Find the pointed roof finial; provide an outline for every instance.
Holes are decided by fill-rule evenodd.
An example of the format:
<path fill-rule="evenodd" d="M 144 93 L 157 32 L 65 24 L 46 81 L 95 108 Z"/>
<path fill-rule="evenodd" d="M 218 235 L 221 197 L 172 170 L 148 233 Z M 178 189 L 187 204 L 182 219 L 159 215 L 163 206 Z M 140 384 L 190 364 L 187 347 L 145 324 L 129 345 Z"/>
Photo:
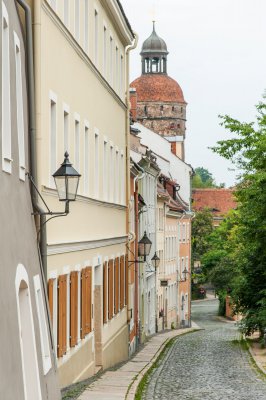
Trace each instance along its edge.
<path fill-rule="evenodd" d="M 155 22 L 157 21 L 153 20 L 152 23 L 153 21 L 153 32 L 155 32 Z"/>

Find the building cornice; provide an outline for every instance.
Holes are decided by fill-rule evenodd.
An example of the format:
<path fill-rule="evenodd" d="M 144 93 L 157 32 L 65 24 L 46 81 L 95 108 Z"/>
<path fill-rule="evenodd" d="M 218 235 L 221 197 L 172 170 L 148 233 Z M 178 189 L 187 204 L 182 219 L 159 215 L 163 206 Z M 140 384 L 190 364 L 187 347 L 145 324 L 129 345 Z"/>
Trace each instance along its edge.
<path fill-rule="evenodd" d="M 100 0 L 101 4 L 102 4 L 103 8 L 108 10 L 120 34 L 123 39 L 125 45 L 131 45 L 133 40 L 134 40 L 134 34 L 127 18 L 122 7 L 121 3 L 116 0 Z"/>
<path fill-rule="evenodd" d="M 115 237 L 95 240 L 87 241 L 72 242 L 58 243 L 48 243 L 48 247 L 47 252 L 48 255 L 55 255 L 73 252 L 84 251 L 93 249 L 127 243 L 125 242 L 129 241 L 127 236 L 123 236 L 119 237 Z"/>
<path fill-rule="evenodd" d="M 42 4 L 42 8 L 45 12 L 51 19 L 69 43 L 79 56 L 91 70 L 99 81 L 107 90 L 122 108 L 127 109 L 127 106 L 109 84 L 100 72 L 96 67 L 88 56 L 77 42 L 69 30 L 68 30 L 59 17 L 47 2 L 48 1 L 44 0 Z"/>
<path fill-rule="evenodd" d="M 124 205 L 113 203 L 107 202 L 89 197 L 78 194 L 76 198 L 76 202 L 81 202 L 91 204 L 108 208 L 114 208 L 120 210 L 126 211 L 127 207 Z M 42 193 L 53 197 L 58 197 L 58 195 L 56 189 L 54 189 L 44 186 L 42 186 Z"/>

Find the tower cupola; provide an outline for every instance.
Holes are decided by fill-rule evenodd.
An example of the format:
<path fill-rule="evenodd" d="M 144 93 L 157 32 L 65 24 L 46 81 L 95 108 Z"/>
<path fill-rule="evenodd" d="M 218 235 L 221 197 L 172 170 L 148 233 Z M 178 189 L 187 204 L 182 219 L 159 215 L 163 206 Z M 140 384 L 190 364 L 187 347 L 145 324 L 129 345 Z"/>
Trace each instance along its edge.
<path fill-rule="evenodd" d="M 158 36 L 155 30 L 155 21 L 153 21 L 153 30 L 150 36 L 144 41 L 140 55 L 141 55 L 142 67 L 142 74 L 167 74 L 167 54 L 168 56 L 167 46 L 164 40 Z"/>

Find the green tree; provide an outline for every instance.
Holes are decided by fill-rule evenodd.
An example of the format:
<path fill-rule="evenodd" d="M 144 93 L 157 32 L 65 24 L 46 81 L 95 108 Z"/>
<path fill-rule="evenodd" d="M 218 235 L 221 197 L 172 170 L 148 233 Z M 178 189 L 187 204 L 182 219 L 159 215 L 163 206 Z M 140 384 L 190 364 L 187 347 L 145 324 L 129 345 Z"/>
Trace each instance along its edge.
<path fill-rule="evenodd" d="M 206 253 L 209 248 L 209 243 L 208 238 L 210 234 L 213 230 L 212 219 L 212 214 L 208 209 L 204 209 L 204 210 L 197 212 L 194 219 L 192 221 L 192 257 L 192 261 L 201 260 L 201 257 Z"/>
<path fill-rule="evenodd" d="M 266 279 L 266 105 L 264 101 L 257 106 L 256 123 L 242 123 L 228 116 L 223 116 L 221 125 L 235 136 L 227 140 L 220 141 L 212 150 L 220 155 L 236 164 L 240 171 L 239 182 L 235 193 L 238 203 L 237 223 L 234 229 L 235 236 L 230 237 L 230 246 L 228 252 L 232 268 L 234 273 L 231 281 L 232 287 L 232 294 L 236 310 L 244 315 L 242 326 L 244 333 L 249 334 L 256 330 L 260 330 L 261 334 L 266 326 L 266 301 L 265 297 Z"/>
<path fill-rule="evenodd" d="M 192 187 L 195 188 L 205 188 L 216 187 L 215 181 L 212 174 L 206 169 L 202 167 L 199 167 L 195 168 L 195 174 L 192 181 Z"/>

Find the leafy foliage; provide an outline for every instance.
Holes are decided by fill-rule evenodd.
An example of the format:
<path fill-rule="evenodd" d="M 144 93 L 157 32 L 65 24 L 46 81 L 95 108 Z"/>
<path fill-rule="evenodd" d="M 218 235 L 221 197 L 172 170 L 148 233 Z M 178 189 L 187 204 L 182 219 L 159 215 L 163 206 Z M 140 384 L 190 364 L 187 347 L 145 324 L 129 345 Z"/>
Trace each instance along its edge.
<path fill-rule="evenodd" d="M 235 194 L 239 205 L 236 214 L 229 219 L 229 224 L 222 225 L 217 232 L 217 237 L 211 239 L 210 249 L 213 253 L 206 254 L 206 268 L 208 262 L 210 268 L 209 272 L 210 276 L 217 286 L 221 288 L 226 285 L 230 287 L 235 306 L 235 311 L 243 314 L 242 328 L 245 334 L 249 334 L 256 330 L 262 332 L 266 325 L 266 200 L 266 103 L 260 103 L 257 107 L 258 115 L 255 123 L 242 123 L 228 116 L 221 117 L 223 126 L 232 133 L 235 137 L 231 139 L 220 141 L 213 151 L 236 164 L 241 171 Z M 221 249 L 225 251 L 226 255 L 221 253 Z"/>
<path fill-rule="evenodd" d="M 208 209 L 204 209 L 204 210 L 197 212 L 195 217 L 192 221 L 192 256 L 193 262 L 196 260 L 201 260 L 201 257 L 206 253 L 210 246 L 209 245 L 208 237 L 213 230 L 212 219 L 212 214 Z"/>

